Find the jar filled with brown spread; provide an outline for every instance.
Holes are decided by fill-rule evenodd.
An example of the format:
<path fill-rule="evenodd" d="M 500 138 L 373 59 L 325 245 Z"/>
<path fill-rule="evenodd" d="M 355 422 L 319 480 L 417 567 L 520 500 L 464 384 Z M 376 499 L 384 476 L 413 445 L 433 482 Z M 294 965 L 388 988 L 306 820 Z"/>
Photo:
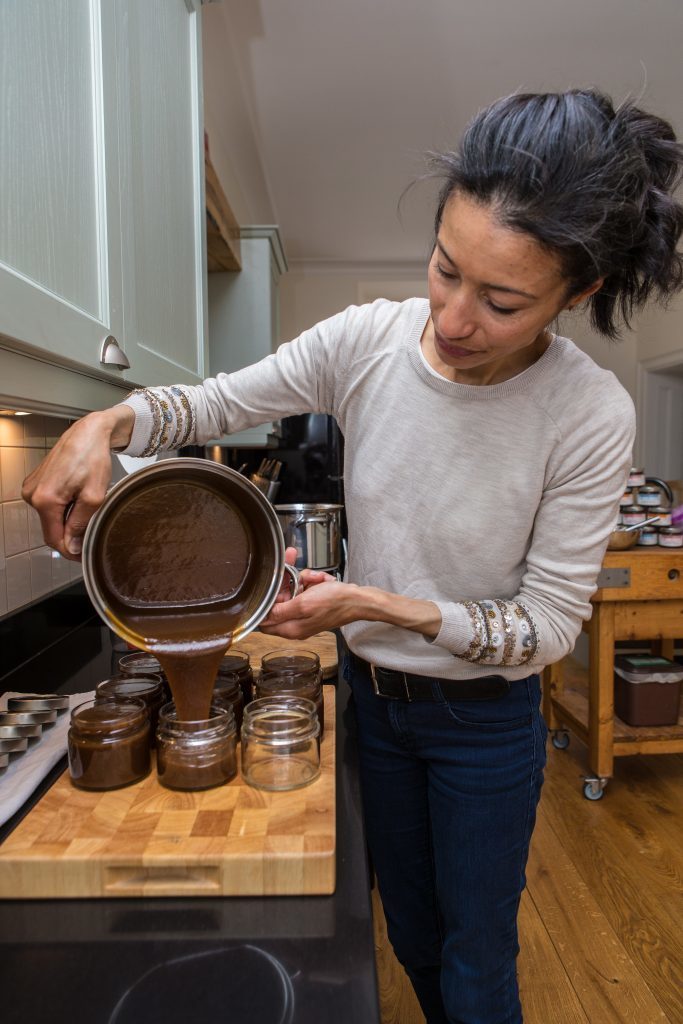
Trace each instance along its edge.
<path fill-rule="evenodd" d="M 129 698 L 125 702 L 97 697 L 78 706 L 71 712 L 71 724 L 68 735 L 68 755 L 71 778 L 77 787 L 92 790 L 106 790 L 126 786 L 145 777 L 150 769 L 149 715 L 145 703 L 137 698 Z"/>
<path fill-rule="evenodd" d="M 244 702 L 243 693 L 239 674 L 235 672 L 226 672 L 218 675 L 213 689 L 212 703 L 220 707 L 230 708 L 235 716 L 236 730 L 238 734 L 242 725 Z"/>
<path fill-rule="evenodd" d="M 165 701 L 163 684 L 159 676 L 146 677 L 142 675 L 129 676 L 119 675 L 103 681 L 98 684 L 96 690 L 97 696 L 119 701 L 125 701 L 132 697 L 142 700 L 147 708 L 150 719 L 150 743 L 154 747 L 159 710 Z"/>
<path fill-rule="evenodd" d="M 239 679 L 243 695 L 243 704 L 247 704 L 253 699 L 253 690 L 254 676 L 248 653 L 233 647 L 228 654 L 222 658 L 218 669 L 217 682 L 223 676 L 236 673 Z"/>
<path fill-rule="evenodd" d="M 321 740 L 324 732 L 324 709 L 323 688 L 317 674 L 312 674 L 308 671 L 299 672 L 289 671 L 274 671 L 267 673 L 262 673 L 255 682 L 255 698 L 295 697 L 307 699 L 313 702 L 320 725 L 320 734 Z"/>
<path fill-rule="evenodd" d="M 231 709 L 212 705 L 209 719 L 191 722 L 178 720 L 175 705 L 169 702 L 160 709 L 157 733 L 157 770 L 160 783 L 168 788 L 180 790 L 202 790 L 225 784 L 235 777 L 237 770 L 235 717 Z"/>

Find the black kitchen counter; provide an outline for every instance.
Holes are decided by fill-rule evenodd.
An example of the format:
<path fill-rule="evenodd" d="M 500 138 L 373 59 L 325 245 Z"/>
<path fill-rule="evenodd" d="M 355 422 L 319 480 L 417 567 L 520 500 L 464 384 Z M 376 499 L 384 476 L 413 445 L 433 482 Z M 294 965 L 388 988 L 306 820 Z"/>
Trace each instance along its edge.
<path fill-rule="evenodd" d="M 255 1024 L 379 1024 L 368 868 L 357 778 L 357 759 L 348 688 L 342 680 L 337 689 L 337 888 L 333 896 L 46 900 L 0 901 L 0 1001 L 3 1024 L 71 1024 L 75 1019 L 88 1024 L 139 1024 L 143 1022 L 171 1024 Z M 89 690 L 110 673 L 112 661 L 111 633 L 93 618 L 39 656 L 3 677 L 0 690 L 77 692 Z"/>

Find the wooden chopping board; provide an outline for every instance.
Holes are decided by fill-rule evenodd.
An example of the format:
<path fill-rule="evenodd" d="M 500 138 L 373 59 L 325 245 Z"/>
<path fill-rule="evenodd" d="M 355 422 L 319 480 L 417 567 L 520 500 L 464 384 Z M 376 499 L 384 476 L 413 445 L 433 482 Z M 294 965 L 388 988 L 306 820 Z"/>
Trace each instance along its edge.
<path fill-rule="evenodd" d="M 321 746 L 321 774 L 315 782 L 298 790 L 272 793 L 252 788 L 242 781 L 241 773 L 227 785 L 195 793 L 170 791 L 159 784 L 154 766 L 145 780 L 126 788 L 95 793 L 75 788 L 66 770 L 0 847 L 0 898 L 135 897 L 331 894 L 335 887 L 335 688 L 325 685 L 325 734 Z M 276 648 L 278 639 L 253 633 L 238 645 L 252 655 L 257 668 L 259 653 Z M 298 643 L 301 649 L 316 649 L 331 665 L 333 633 Z M 290 641 L 279 646 L 298 646 Z"/>

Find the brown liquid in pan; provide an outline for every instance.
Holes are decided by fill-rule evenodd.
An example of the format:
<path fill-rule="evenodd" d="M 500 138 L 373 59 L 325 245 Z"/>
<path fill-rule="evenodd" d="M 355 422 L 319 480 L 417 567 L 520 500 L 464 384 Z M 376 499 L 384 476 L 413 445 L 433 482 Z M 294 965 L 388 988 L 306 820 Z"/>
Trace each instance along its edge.
<path fill-rule="evenodd" d="M 185 481 L 171 481 L 147 485 L 125 497 L 111 515 L 104 529 L 97 572 L 107 606 L 129 633 L 133 644 L 156 655 L 167 677 L 180 721 L 202 720 L 209 717 L 212 692 L 218 666 L 232 640 L 250 614 L 249 602 L 256 589 L 263 552 L 257 536 L 237 507 L 211 486 Z"/>

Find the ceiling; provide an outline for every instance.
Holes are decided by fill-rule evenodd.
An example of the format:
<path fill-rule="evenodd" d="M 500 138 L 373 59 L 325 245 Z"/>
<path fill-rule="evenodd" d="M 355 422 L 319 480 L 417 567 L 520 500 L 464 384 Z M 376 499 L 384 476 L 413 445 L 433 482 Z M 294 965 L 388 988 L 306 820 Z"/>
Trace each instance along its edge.
<path fill-rule="evenodd" d="M 683 0 L 326 0 L 225 0 L 221 8 L 229 25 L 274 208 L 289 261 L 422 261 L 429 248 L 434 182 L 423 182 L 410 189 L 398 209 L 399 200 L 408 185 L 426 171 L 425 153 L 453 146 L 471 114 L 500 96 L 515 91 L 552 91 L 595 84 L 619 100 L 631 94 L 640 97 L 641 105 L 670 119 L 683 135 Z"/>

